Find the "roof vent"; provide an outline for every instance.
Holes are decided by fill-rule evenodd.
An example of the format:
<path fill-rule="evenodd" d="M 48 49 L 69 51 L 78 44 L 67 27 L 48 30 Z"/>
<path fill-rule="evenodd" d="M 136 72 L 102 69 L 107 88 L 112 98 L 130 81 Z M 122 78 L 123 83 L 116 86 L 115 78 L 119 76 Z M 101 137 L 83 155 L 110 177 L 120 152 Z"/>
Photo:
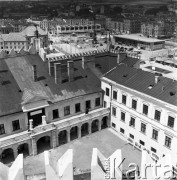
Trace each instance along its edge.
<path fill-rule="evenodd" d="M 177 93 L 175 91 L 171 91 L 170 94 L 170 96 L 173 96 Z"/>
<path fill-rule="evenodd" d="M 129 74 L 125 74 L 122 76 L 126 78 L 128 75 Z"/>

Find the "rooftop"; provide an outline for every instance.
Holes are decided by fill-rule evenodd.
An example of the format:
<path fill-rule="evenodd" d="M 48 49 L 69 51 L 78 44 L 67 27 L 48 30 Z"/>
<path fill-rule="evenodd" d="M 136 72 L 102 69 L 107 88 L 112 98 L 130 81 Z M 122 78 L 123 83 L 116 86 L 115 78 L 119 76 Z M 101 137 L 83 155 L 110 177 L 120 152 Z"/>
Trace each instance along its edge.
<path fill-rule="evenodd" d="M 12 42 L 13 41 L 22 42 L 26 42 L 26 40 L 25 36 L 24 36 L 20 33 L 10 33 L 8 34 L 1 34 L 2 39 L 1 37 L 0 40 L 1 41 L 5 41 L 8 42 L 6 41 Z"/>
<path fill-rule="evenodd" d="M 177 106 L 177 81 L 162 76 L 158 77 L 158 81 L 159 82 L 155 83 L 155 78 L 156 74 L 138 69 L 128 67 L 123 64 L 118 66 L 110 72 L 109 73 L 105 75 L 105 77 L 119 84 L 137 91 L 150 96 L 157 99 L 173 105 Z"/>
<path fill-rule="evenodd" d="M 22 104 L 44 99 L 50 101 L 54 103 L 63 100 L 91 93 L 97 92 L 101 90 L 100 80 L 92 73 L 90 69 L 84 70 L 82 67 L 81 62 L 74 62 L 74 81 L 70 82 L 66 82 L 61 84 L 55 84 L 55 78 L 50 76 L 48 73 L 48 62 L 43 62 L 41 58 L 37 55 L 27 55 L 25 56 L 2 59 L 0 62 L 0 77 L 1 82 L 0 87 L 0 116 L 21 111 L 22 111 Z M 33 72 L 32 65 L 37 65 L 37 77 L 38 75 L 37 82 L 33 81 Z"/>
<path fill-rule="evenodd" d="M 35 35 L 36 27 L 34 26 L 30 26 L 26 27 L 22 32 L 20 32 L 21 35 L 28 36 L 37 36 Z M 37 27 L 37 28 L 39 35 L 47 35 L 47 32 L 43 31 L 40 27 Z"/>
<path fill-rule="evenodd" d="M 154 42 L 165 42 L 163 40 L 159 40 L 154 38 L 149 38 L 142 36 L 139 34 L 124 34 L 122 35 L 114 35 L 114 37 L 123 38 L 124 39 L 128 39 L 136 41 L 140 41 L 149 43 Z"/>

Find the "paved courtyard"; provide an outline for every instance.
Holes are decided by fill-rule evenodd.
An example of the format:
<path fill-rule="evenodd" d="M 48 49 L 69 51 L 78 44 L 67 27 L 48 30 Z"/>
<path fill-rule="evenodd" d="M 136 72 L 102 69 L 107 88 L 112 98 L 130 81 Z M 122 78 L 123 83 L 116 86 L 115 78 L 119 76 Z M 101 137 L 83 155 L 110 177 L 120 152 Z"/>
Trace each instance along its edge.
<path fill-rule="evenodd" d="M 123 163 L 123 169 L 125 170 L 129 170 L 128 165 L 131 163 L 135 163 L 139 165 L 140 165 L 141 157 L 141 153 L 139 150 L 135 149 L 130 145 L 126 143 L 123 139 L 118 137 L 117 133 L 113 131 L 115 130 L 110 129 L 106 129 L 99 132 L 94 133 L 88 136 L 82 137 L 84 138 L 77 139 L 66 144 L 58 147 L 54 149 L 50 150 L 51 154 L 51 159 L 53 163 L 53 166 L 55 166 L 57 159 L 58 159 L 65 153 L 68 148 L 73 149 L 74 157 L 74 166 L 77 171 L 79 169 L 85 171 L 90 170 L 92 151 L 93 148 L 98 148 L 101 153 L 106 157 L 109 157 L 112 153 L 118 149 L 122 149 L 122 156 L 124 160 Z M 36 156 L 32 157 L 27 157 L 24 162 L 25 168 L 25 175 L 41 174 L 44 173 L 44 157 L 43 153 L 41 153 Z"/>

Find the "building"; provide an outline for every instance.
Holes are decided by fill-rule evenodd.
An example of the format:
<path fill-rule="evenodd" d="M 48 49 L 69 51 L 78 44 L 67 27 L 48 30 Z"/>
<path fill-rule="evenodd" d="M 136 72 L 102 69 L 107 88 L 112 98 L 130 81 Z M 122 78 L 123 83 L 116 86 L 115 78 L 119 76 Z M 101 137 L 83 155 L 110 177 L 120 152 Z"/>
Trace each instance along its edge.
<path fill-rule="evenodd" d="M 128 19 L 123 19 L 124 27 L 124 32 L 128 34 L 136 33 L 140 33 L 141 31 L 141 21 L 138 19 L 134 18 L 130 18 Z"/>
<path fill-rule="evenodd" d="M 176 116 L 177 118 L 176 103 L 176 90 L 177 82 L 171 79 L 138 69 L 131 68 L 121 64 L 105 75 L 102 79 L 102 88 L 105 92 L 104 101 L 104 107 L 109 107 L 111 110 L 111 125 L 116 131 L 124 136 L 129 141 L 140 149 L 145 149 L 149 152 L 153 152 L 157 159 L 169 153 L 174 158 L 176 154 L 177 132 Z"/>
<path fill-rule="evenodd" d="M 22 55 L 18 54 L 17 56 L 2 58 L 0 62 L 1 83 L 0 94 L 0 151 L 1 159 L 4 163 L 8 157 L 14 160 L 20 152 L 29 155 L 35 155 L 40 152 L 40 147 L 44 145 L 49 148 L 53 148 L 62 144 L 96 131 L 109 127 L 109 109 L 103 107 L 103 93 L 100 80 L 94 75 L 90 69 L 92 65 L 89 57 L 83 57 L 81 62 L 74 62 L 70 60 L 49 61 L 45 62 L 37 54 Z"/>
<path fill-rule="evenodd" d="M 114 35 L 114 39 L 116 43 L 120 43 L 128 45 L 131 45 L 138 48 L 144 49 L 149 51 L 153 51 L 163 49 L 164 47 L 165 41 L 156 39 L 154 38 L 149 38 L 145 37 L 140 34 L 127 34 L 125 35 Z"/>
<path fill-rule="evenodd" d="M 57 34 L 66 33 L 80 33 L 89 32 L 93 32 L 94 28 L 94 26 L 96 31 L 101 31 L 101 25 L 99 24 L 95 24 L 95 26 L 94 25 L 90 25 L 86 24 L 88 25 L 70 25 L 72 26 L 66 25 L 61 25 L 63 26 L 59 25 L 57 27 Z"/>
<path fill-rule="evenodd" d="M 141 26 L 141 33 L 146 36 L 149 37 L 157 37 L 155 38 L 162 36 L 166 35 L 165 34 L 165 26 L 164 22 L 145 22 L 147 23 L 142 23 Z"/>

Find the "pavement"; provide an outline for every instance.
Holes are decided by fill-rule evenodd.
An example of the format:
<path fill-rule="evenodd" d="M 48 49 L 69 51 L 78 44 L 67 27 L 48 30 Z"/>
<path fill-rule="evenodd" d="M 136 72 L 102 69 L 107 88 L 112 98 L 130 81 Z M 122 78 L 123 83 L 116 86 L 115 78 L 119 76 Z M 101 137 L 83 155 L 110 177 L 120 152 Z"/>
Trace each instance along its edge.
<path fill-rule="evenodd" d="M 122 149 L 122 156 L 124 160 L 123 163 L 123 169 L 124 171 L 129 169 L 128 166 L 130 163 L 134 163 L 140 166 L 141 162 L 141 152 L 135 148 L 135 149 L 124 140 L 124 138 L 119 135 L 110 128 L 92 134 L 70 142 L 70 143 L 65 144 L 58 147 L 49 151 L 51 155 L 51 161 L 53 165 L 54 168 L 55 166 L 57 161 L 67 150 L 68 149 L 73 149 L 73 153 L 74 155 L 73 159 L 74 163 L 73 164 L 76 171 L 81 171 L 86 172 L 90 170 L 92 151 L 93 148 L 98 148 L 101 153 L 106 157 L 108 157 L 114 152 L 118 149 Z M 42 153 L 35 156 L 27 157 L 25 160 L 24 158 L 25 175 L 43 174 L 45 170 L 44 163 L 44 157 L 43 153 Z"/>

